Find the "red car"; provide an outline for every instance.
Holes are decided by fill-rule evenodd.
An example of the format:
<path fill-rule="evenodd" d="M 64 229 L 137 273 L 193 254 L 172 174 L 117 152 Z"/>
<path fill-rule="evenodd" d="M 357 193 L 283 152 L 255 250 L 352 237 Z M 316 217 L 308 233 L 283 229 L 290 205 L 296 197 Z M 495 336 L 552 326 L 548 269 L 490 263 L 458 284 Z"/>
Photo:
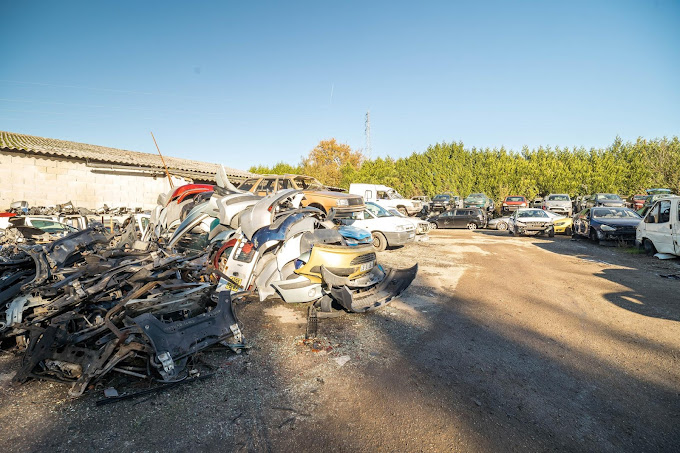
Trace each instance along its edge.
<path fill-rule="evenodd" d="M 505 198 L 502 204 L 501 212 L 503 214 L 515 211 L 520 208 L 525 208 L 528 206 L 528 202 L 524 196 L 509 196 Z"/>
<path fill-rule="evenodd" d="M 648 196 L 649 195 L 643 194 L 637 194 L 630 197 L 629 201 L 631 205 L 632 209 L 636 210 L 636 211 L 642 208 Z"/>

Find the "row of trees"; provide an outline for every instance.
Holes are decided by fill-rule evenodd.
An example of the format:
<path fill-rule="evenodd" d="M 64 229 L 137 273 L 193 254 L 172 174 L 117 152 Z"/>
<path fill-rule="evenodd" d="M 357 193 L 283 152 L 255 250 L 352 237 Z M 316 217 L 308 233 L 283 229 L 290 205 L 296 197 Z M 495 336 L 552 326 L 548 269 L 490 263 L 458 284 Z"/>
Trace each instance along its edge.
<path fill-rule="evenodd" d="M 496 149 L 465 148 L 463 143 L 439 143 L 431 146 L 424 152 L 397 159 L 388 157 L 368 160 L 358 151 L 353 151 L 348 145 L 340 144 L 334 139 L 322 141 L 297 165 L 279 163 L 272 167 L 252 167 L 249 171 L 257 173 L 293 173 L 313 176 L 328 185 L 346 188 L 353 182 L 384 184 L 394 188 L 407 197 L 423 194 L 431 196 L 446 191 L 464 195 L 474 192 L 483 192 L 498 201 L 509 195 L 524 195 L 530 197 L 550 193 L 568 193 L 573 196 L 601 192 L 619 193 L 623 196 L 639 193 L 650 187 L 668 187 L 680 194 L 680 140 L 676 136 L 670 139 L 665 138 L 651 140 L 639 139 L 635 142 L 622 142 L 618 137 L 611 146 L 601 149 L 539 147 L 535 149 L 524 148 L 521 152 L 508 151 L 504 148 Z"/>

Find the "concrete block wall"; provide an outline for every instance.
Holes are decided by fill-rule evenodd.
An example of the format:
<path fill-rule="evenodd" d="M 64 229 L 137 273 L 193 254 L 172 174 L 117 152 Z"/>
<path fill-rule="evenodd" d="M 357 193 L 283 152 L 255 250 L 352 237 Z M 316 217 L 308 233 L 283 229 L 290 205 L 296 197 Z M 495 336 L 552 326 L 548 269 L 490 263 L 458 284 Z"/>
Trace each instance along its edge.
<path fill-rule="evenodd" d="M 106 204 L 110 207 L 123 207 L 150 209 L 154 207 L 159 194 L 169 191 L 170 186 L 166 178 L 127 173 L 115 173 L 88 167 L 85 161 L 80 160 L 32 155 L 26 153 L 4 150 L 0 150 L 0 210 L 6 210 L 11 202 L 25 200 L 32 206 L 50 206 L 71 201 L 76 206 L 94 209 Z M 175 185 L 187 183 L 183 180 L 177 179 Z"/>

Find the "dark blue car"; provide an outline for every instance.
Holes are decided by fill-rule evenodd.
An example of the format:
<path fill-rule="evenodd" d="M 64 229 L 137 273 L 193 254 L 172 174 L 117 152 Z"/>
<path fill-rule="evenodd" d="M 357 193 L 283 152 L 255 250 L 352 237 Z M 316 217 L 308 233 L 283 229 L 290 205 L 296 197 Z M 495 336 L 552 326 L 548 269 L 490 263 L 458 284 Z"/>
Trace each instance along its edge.
<path fill-rule="evenodd" d="M 642 219 L 639 214 L 631 209 L 622 207 L 593 207 L 584 209 L 574 217 L 573 224 L 573 236 L 582 236 L 587 237 L 596 242 L 603 241 L 635 241 L 636 227 Z"/>

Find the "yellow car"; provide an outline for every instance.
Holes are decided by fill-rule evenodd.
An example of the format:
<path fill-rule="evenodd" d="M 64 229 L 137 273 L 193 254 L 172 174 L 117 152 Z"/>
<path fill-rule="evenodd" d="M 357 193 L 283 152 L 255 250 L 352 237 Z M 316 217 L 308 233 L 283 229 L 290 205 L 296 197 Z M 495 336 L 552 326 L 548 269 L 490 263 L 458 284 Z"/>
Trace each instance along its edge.
<path fill-rule="evenodd" d="M 555 234 L 560 234 L 571 235 L 573 230 L 573 219 L 570 217 L 565 217 L 555 214 L 551 212 L 547 211 L 549 215 L 553 218 L 554 230 Z"/>

